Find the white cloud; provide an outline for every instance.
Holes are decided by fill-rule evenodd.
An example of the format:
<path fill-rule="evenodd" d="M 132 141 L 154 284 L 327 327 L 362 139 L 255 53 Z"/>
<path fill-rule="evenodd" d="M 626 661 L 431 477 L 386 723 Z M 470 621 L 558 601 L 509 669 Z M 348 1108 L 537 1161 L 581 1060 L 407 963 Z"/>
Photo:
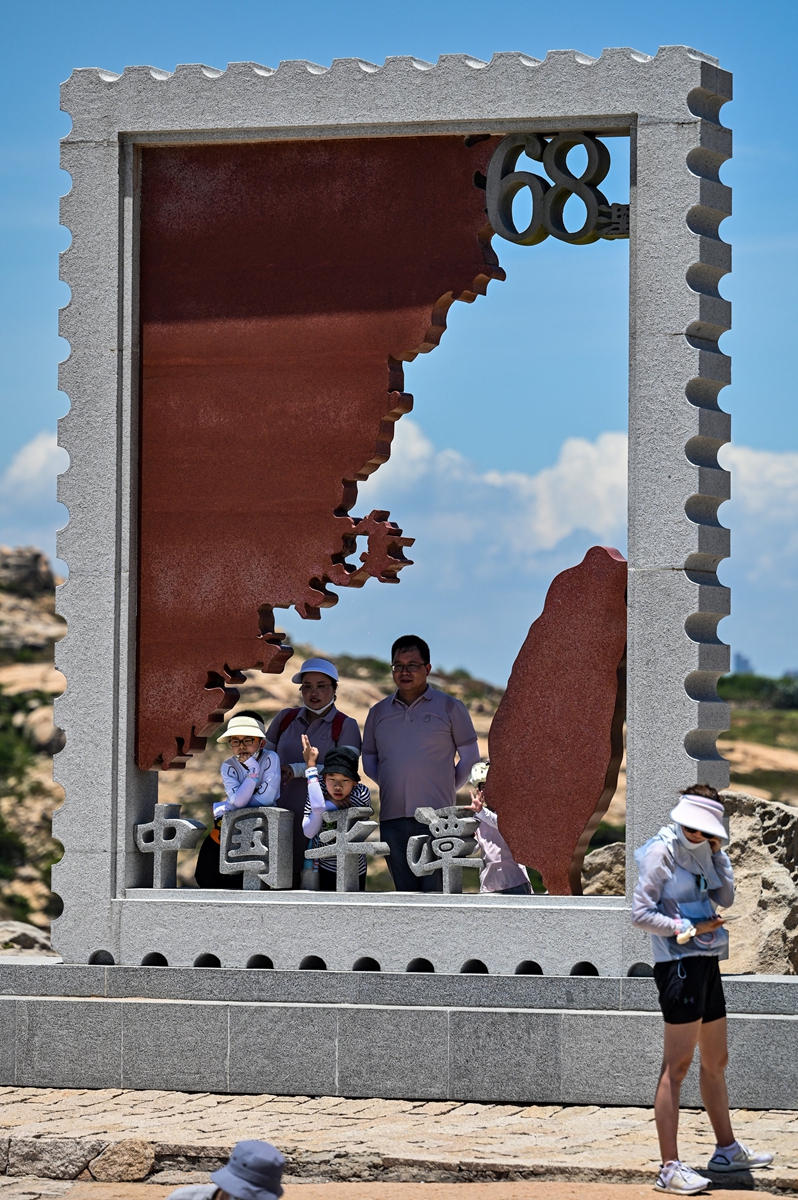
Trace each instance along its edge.
<path fill-rule="evenodd" d="M 429 471 L 435 456 L 434 447 L 418 425 L 407 417 L 396 423 L 390 458 L 367 483 L 361 486 L 360 492 L 364 495 L 364 489 L 368 486 L 370 492 L 393 490 L 405 490 L 413 486 Z"/>
<path fill-rule="evenodd" d="M 44 551 L 54 562 L 59 573 L 66 574 L 66 567 L 55 558 L 55 531 L 63 526 L 67 519 L 66 509 L 56 501 L 56 476 L 68 467 L 68 454 L 57 446 L 55 434 L 43 430 L 19 449 L 0 478 L 0 543 L 8 545 L 35 545 Z"/>
<path fill-rule="evenodd" d="M 798 580 L 798 452 L 758 450 L 743 446 L 731 445 L 724 448 L 720 456 L 721 463 L 732 472 L 732 500 L 720 510 L 720 520 L 732 528 L 732 559 L 729 568 L 734 578 L 750 584 L 763 601 L 767 593 L 788 592 L 794 594 Z"/>
<path fill-rule="evenodd" d="M 579 438 L 569 438 L 562 445 L 557 463 L 532 476 L 516 473 L 489 472 L 483 477 L 487 484 L 515 495 L 525 511 L 525 519 L 533 534 L 531 549 L 551 549 L 580 528 L 601 537 L 616 534 L 626 522 L 627 482 L 627 436 L 619 431 L 600 434 L 595 443 Z"/>
<path fill-rule="evenodd" d="M 724 466 L 732 472 L 732 494 L 747 514 L 767 514 L 768 520 L 783 524 L 798 522 L 798 453 L 756 450 L 743 446 L 729 445 L 721 453 L 721 460 Z"/>
<path fill-rule="evenodd" d="M 547 586 L 558 572 L 578 562 L 590 545 L 600 542 L 625 547 L 626 507 L 626 435 L 607 431 L 592 441 L 574 436 L 563 442 L 555 463 L 535 473 L 483 469 L 455 450 L 436 448 L 417 423 L 405 417 L 398 423 L 391 460 L 360 487 L 359 515 L 383 506 L 417 543 L 407 553 L 417 564 L 403 573 L 401 588 L 370 588 L 346 597 L 324 617 L 330 648 L 359 648 L 370 621 L 383 636 L 385 623 L 424 629 L 436 643 L 441 661 L 459 662 L 499 679 L 509 666 L 530 622 L 539 612 Z M 798 583 L 798 454 L 731 445 L 724 448 L 720 459 L 732 472 L 732 500 L 721 508 L 720 519 L 732 528 L 732 560 L 721 567 L 722 578 L 733 587 L 734 613 L 724 637 L 751 656 L 759 669 L 773 672 L 798 665 L 798 644 L 794 612 Z M 69 461 L 52 433 L 41 432 L 19 450 L 0 479 L 0 543 L 37 544 L 52 555 L 55 531 L 68 516 L 55 501 L 55 479 Z M 484 642 L 485 664 L 478 659 Z"/>
<path fill-rule="evenodd" d="M 397 507 L 396 519 L 403 523 L 420 498 L 421 512 L 413 511 L 413 523 L 420 515 L 437 540 L 468 542 L 480 539 L 484 551 L 493 557 L 500 553 L 525 563 L 541 551 L 549 551 L 579 530 L 601 538 L 624 537 L 626 518 L 627 437 L 621 432 L 602 433 L 593 443 L 581 438 L 569 438 L 563 443 L 557 462 L 533 475 L 515 471 L 481 471 L 470 461 L 452 449 L 436 451 L 417 424 L 405 418 L 398 424 L 391 461 L 362 488 L 359 509 L 383 503 L 389 495 Z"/>
<path fill-rule="evenodd" d="M 354 646 L 370 621 L 381 626 L 391 612 L 398 627 L 415 623 L 437 645 L 441 661 L 464 661 L 492 678 L 501 678 L 543 602 L 547 586 L 558 572 L 578 562 L 590 546 L 599 542 L 624 549 L 626 542 L 626 436 L 620 432 L 606 432 L 595 439 L 571 438 L 562 443 L 555 463 L 535 473 L 481 469 L 457 451 L 437 449 L 414 422 L 404 417 L 398 424 L 392 459 L 363 487 L 357 512 L 383 506 L 416 542 L 407 554 L 416 564 L 403 573 L 402 584 L 386 601 L 375 588 L 351 604 L 351 627 L 342 602 L 339 616 L 324 615 L 333 635 L 328 643 Z M 732 528 L 732 559 L 721 566 L 721 579 L 733 587 L 733 613 L 720 630 L 722 638 L 752 657 L 758 669 L 775 673 L 798 664 L 798 634 L 794 614 L 798 583 L 798 452 L 761 450 L 732 445 L 724 448 L 721 461 L 732 471 L 732 500 L 721 508 L 720 520 Z"/>
<path fill-rule="evenodd" d="M 57 474 L 64 471 L 68 465 L 68 454 L 57 443 L 56 435 L 43 430 L 18 451 L 0 479 L 0 495 L 9 502 L 26 504 L 45 503 L 55 499 L 55 483 Z"/>
<path fill-rule="evenodd" d="M 404 417 L 398 424 L 390 461 L 361 488 L 360 510 L 370 504 L 394 503 L 396 520 L 421 520 L 440 537 L 465 542 L 481 537 L 489 525 L 494 548 L 501 545 L 519 561 L 553 549 L 579 531 L 600 538 L 622 537 L 626 521 L 627 473 L 627 434 L 620 432 L 604 432 L 593 442 L 574 436 L 563 441 L 556 463 L 532 475 L 517 471 L 479 470 L 474 463 L 453 449 L 437 450 L 415 422 Z M 732 501 L 720 518 L 733 526 L 737 539 L 734 558 L 747 560 L 751 567 L 798 549 L 798 453 L 761 450 L 731 444 L 721 451 L 721 461 L 732 473 Z"/>

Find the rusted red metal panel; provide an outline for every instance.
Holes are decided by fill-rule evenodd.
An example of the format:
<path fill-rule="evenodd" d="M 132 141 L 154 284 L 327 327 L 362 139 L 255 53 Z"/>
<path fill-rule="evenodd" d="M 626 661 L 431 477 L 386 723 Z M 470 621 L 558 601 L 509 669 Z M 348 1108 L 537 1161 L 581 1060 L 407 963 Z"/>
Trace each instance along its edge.
<path fill-rule="evenodd" d="M 413 404 L 404 393 L 402 363 L 438 343 L 452 299 L 473 299 L 492 278 L 503 277 L 487 239 L 484 190 L 474 185 L 474 173 L 483 172 L 497 139 L 468 146 L 460 136 L 147 147 L 142 151 L 140 293 L 142 377 L 140 440 L 140 515 L 137 756 L 140 767 L 180 765 L 236 698 L 227 686 L 241 669 L 281 670 L 287 655 L 272 634 L 274 606 L 292 606 L 311 618 L 336 600 L 327 583 L 360 586 L 369 573 L 392 582 L 402 564 L 400 532 L 378 513 L 359 531 L 370 536 L 368 561 L 355 573 L 342 564 L 357 532 L 348 514 L 356 499 L 356 485 L 388 458 L 395 420 Z"/>
<path fill-rule="evenodd" d="M 550 894 L 581 894 L 581 868 L 587 846 L 614 793 L 622 757 L 625 704 L 626 591 L 627 563 L 618 550 L 593 546 L 579 565 L 561 573 L 551 583 L 541 615 L 533 624 L 515 662 L 508 685 L 491 726 L 489 744 L 491 764 L 486 787 L 487 804 L 499 814 L 500 829 L 518 861 L 539 871 Z"/>

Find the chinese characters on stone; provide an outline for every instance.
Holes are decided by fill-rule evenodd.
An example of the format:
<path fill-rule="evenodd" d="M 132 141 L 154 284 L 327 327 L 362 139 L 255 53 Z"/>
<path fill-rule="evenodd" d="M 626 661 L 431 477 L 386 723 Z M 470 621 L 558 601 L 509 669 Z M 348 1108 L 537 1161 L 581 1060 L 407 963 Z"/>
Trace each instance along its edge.
<path fill-rule="evenodd" d="M 207 826 L 193 819 L 180 817 L 181 804 L 156 804 L 152 821 L 134 826 L 136 845 L 141 852 L 153 855 L 153 889 L 168 889 L 177 887 L 177 856 L 179 850 L 195 848 Z"/>
<path fill-rule="evenodd" d="M 243 873 L 243 890 L 260 890 L 263 883 L 272 889 L 291 889 L 293 873 L 293 814 L 287 809 L 270 806 L 256 809 L 244 808 L 225 813 L 220 832 L 220 853 L 219 868 L 222 874 Z"/>
<path fill-rule="evenodd" d="M 245 808 L 225 813 L 220 830 L 220 870 L 222 874 L 243 873 L 243 890 L 290 889 L 292 881 L 293 814 L 288 810 L 271 806 L 258 809 Z M 430 834 L 412 837 L 408 844 L 408 863 L 416 876 L 429 875 L 439 869 L 442 873 L 442 891 L 451 894 L 461 894 L 463 866 L 477 866 L 481 861 L 474 836 L 477 824 L 469 808 L 454 806 L 441 809 L 417 808 L 416 820 L 430 827 Z M 335 827 L 320 833 L 320 845 L 307 851 L 308 858 L 337 860 L 337 891 L 354 892 L 359 890 L 359 857 L 390 854 L 388 843 L 366 840 L 379 828 L 376 821 L 365 819 L 374 815 L 371 808 L 347 808 L 325 814 L 325 821 Z M 177 851 L 195 847 L 206 827 L 199 821 L 180 817 L 180 804 L 156 804 L 153 820 L 135 826 L 136 845 L 141 852 L 153 855 L 153 888 L 176 888 Z"/>
<path fill-rule="evenodd" d="M 337 875 L 336 891 L 355 892 L 359 890 L 359 860 L 362 855 L 387 855 L 391 852 L 387 843 L 366 840 L 378 827 L 377 822 L 370 820 L 362 820 L 362 816 L 371 817 L 374 811 L 368 807 L 352 807 L 324 813 L 325 822 L 334 824 L 336 828 L 324 830 L 319 836 L 320 845 L 306 850 L 307 857 L 315 859 L 326 859 L 335 858 Z"/>
<path fill-rule="evenodd" d="M 243 808 L 225 814 L 219 834 L 220 846 L 220 870 L 222 874 L 243 873 L 243 889 L 260 890 L 264 884 L 273 889 L 290 889 L 292 880 L 293 816 L 289 810 L 273 807 Z M 153 821 L 134 826 L 137 848 L 144 853 L 153 855 L 153 889 L 177 888 L 176 868 L 178 850 L 195 848 L 206 828 L 202 822 L 180 817 L 180 804 L 156 804 Z"/>
<path fill-rule="evenodd" d="M 477 821 L 469 807 L 450 806 L 439 809 L 424 807 L 415 809 L 415 820 L 430 827 L 430 834 L 417 835 L 409 839 L 407 849 L 408 864 L 416 876 L 430 875 L 437 870 L 442 871 L 442 892 L 450 894 L 462 894 L 462 874 L 464 866 L 478 866 L 482 860 L 481 855 L 473 853 L 478 848 L 474 836 L 477 826 Z"/>

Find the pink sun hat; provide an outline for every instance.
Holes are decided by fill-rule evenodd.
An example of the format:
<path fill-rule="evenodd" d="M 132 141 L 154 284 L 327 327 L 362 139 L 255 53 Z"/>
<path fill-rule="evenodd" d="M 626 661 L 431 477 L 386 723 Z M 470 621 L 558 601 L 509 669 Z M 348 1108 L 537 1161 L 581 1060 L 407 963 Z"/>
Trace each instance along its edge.
<path fill-rule="evenodd" d="M 688 828 L 698 830 L 708 835 L 728 841 L 729 836 L 723 821 L 725 811 L 722 803 L 705 797 L 687 793 L 682 796 L 679 802 L 670 814 L 672 820 L 678 824 Z"/>

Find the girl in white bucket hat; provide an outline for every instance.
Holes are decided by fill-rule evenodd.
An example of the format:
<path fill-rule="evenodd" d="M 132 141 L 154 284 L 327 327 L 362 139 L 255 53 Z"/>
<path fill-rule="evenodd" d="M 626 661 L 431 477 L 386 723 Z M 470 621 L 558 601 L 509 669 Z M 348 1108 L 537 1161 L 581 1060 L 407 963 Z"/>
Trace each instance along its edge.
<path fill-rule="evenodd" d="M 226 797 L 213 804 L 214 825 L 200 848 L 195 871 L 195 880 L 200 888 L 216 888 L 239 889 L 243 887 L 242 873 L 222 874 L 219 869 L 220 831 L 224 814 L 237 808 L 274 806 L 280 795 L 280 764 L 278 755 L 266 749 L 266 738 L 263 720 L 256 711 L 240 711 L 229 718 L 226 729 L 217 739 L 221 743 L 228 743 L 233 754 L 222 763 L 221 775 Z"/>
<path fill-rule="evenodd" d="M 699 784 L 685 790 L 670 815 L 672 822 L 635 853 L 640 873 L 632 904 L 632 923 L 652 936 L 654 971 L 665 1028 L 663 1063 L 655 1100 L 655 1117 L 663 1164 L 654 1188 L 672 1194 L 695 1194 L 711 1183 L 679 1160 L 677 1142 L 680 1088 L 698 1045 L 701 1062 L 701 1094 L 718 1143 L 706 1169 L 720 1173 L 746 1171 L 771 1164 L 773 1155 L 753 1153 L 735 1139 L 731 1126 L 725 1076 L 727 1049 L 726 1009 L 718 960 L 728 958 L 728 934 L 714 905 L 726 908 L 734 902 L 732 865 L 722 846 L 729 841 L 721 797 L 714 788 Z"/>

